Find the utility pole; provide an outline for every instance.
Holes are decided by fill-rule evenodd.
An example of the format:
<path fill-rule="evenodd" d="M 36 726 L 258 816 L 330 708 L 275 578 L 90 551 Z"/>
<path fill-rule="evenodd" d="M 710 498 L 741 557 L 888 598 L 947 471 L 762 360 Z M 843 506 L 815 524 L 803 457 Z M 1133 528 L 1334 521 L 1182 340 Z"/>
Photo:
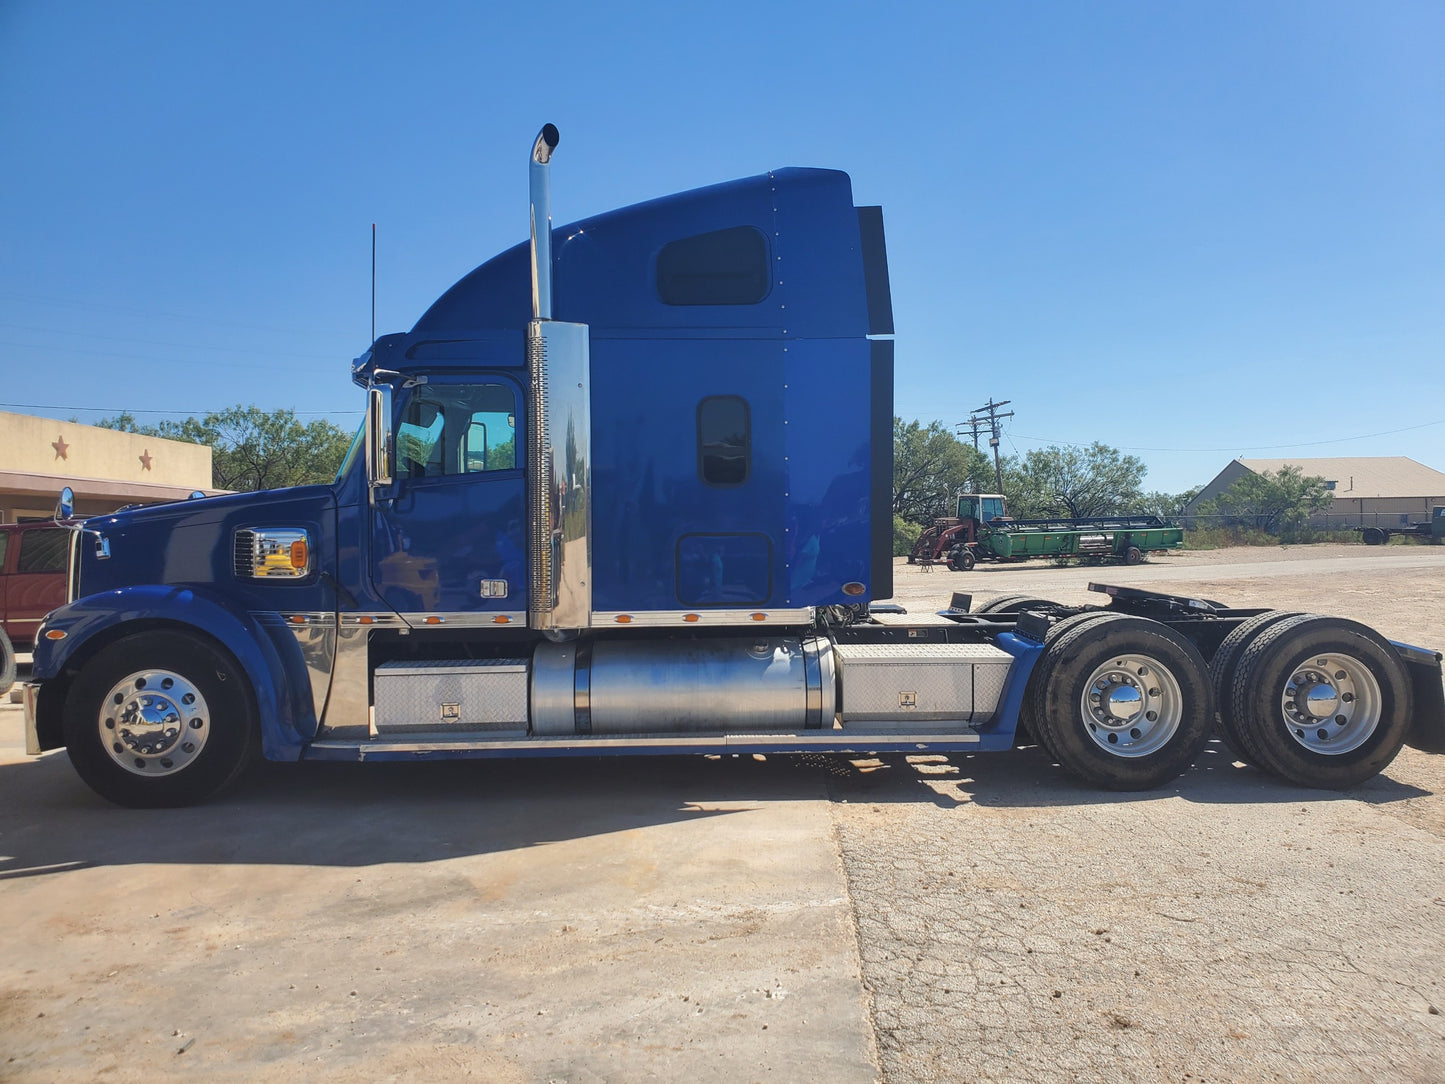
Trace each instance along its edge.
<path fill-rule="evenodd" d="M 1002 419 L 1014 416 L 1014 411 L 1002 412 L 998 409 L 1012 401 L 994 402 L 991 397 L 987 405 L 974 409 L 971 414 L 970 423 L 973 428 L 976 448 L 979 429 L 986 421 L 990 436 L 989 443 L 993 451 L 996 472 L 997 492 L 1003 493 L 1000 452 L 1001 423 Z M 987 417 L 981 417 L 986 413 Z"/>

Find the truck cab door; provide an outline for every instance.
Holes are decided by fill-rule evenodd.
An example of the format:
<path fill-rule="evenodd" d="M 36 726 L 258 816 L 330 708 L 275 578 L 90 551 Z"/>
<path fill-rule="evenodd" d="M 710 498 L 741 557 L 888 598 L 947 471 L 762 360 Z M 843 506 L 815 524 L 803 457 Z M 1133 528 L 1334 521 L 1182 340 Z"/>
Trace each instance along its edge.
<path fill-rule="evenodd" d="M 413 626 L 525 623 L 527 582 L 524 462 L 517 438 L 522 431 L 522 389 L 510 375 L 500 374 L 435 375 L 397 395 L 393 483 L 376 491 L 372 518 L 371 575 L 376 592 Z"/>

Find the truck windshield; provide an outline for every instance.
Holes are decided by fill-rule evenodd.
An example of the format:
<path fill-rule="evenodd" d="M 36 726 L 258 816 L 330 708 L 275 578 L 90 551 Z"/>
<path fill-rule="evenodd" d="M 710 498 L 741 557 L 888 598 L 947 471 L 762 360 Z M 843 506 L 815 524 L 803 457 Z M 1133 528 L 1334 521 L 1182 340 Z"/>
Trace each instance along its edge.
<path fill-rule="evenodd" d="M 332 484 L 337 484 L 349 471 L 361 448 L 366 426 L 364 417 L 351 442 L 334 479 Z"/>

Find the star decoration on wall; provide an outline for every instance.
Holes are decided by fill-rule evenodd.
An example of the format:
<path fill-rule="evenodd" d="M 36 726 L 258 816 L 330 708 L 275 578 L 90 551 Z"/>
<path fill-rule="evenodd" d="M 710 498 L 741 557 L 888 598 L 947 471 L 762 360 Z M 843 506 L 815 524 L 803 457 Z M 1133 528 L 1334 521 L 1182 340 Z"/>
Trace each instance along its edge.
<path fill-rule="evenodd" d="M 57 436 L 57 441 L 51 443 L 52 448 L 55 450 L 55 459 L 68 460 L 68 448 L 71 446 L 65 442 L 62 434 Z"/>
<path fill-rule="evenodd" d="M 151 470 L 152 458 L 149 454 L 148 448 L 146 448 L 141 456 L 138 457 L 143 469 L 147 471 Z"/>

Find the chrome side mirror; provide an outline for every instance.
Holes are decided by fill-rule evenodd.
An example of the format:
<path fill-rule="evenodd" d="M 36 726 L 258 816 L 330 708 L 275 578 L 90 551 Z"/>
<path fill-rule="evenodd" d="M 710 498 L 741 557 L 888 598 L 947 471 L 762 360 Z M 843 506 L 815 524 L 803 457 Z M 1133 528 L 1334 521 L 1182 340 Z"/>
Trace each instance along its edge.
<path fill-rule="evenodd" d="M 390 385 L 371 386 L 369 392 L 366 425 L 366 459 L 368 478 L 371 488 L 390 485 L 393 480 L 392 451 L 392 427 L 393 391 Z"/>
<path fill-rule="evenodd" d="M 73 489 L 67 486 L 62 489 L 55 510 L 55 519 L 60 520 L 68 520 L 74 517 L 74 505 L 75 499 Z"/>

